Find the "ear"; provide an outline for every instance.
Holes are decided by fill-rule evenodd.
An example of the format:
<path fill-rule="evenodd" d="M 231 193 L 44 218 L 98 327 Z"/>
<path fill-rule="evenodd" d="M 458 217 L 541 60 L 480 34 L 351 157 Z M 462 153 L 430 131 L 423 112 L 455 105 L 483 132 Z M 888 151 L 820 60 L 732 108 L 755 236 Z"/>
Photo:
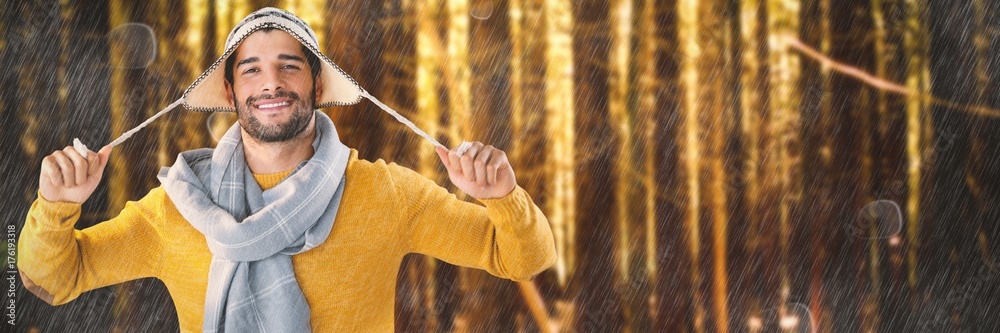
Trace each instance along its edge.
<path fill-rule="evenodd" d="M 234 91 L 232 86 L 228 80 L 223 80 L 227 99 L 228 102 L 235 107 L 233 92 Z"/>
<path fill-rule="evenodd" d="M 322 72 L 320 72 L 317 76 L 313 78 L 314 80 L 314 102 L 313 100 L 314 105 L 319 105 L 318 100 L 319 101 L 322 95 L 324 87 L 323 88 Z"/>

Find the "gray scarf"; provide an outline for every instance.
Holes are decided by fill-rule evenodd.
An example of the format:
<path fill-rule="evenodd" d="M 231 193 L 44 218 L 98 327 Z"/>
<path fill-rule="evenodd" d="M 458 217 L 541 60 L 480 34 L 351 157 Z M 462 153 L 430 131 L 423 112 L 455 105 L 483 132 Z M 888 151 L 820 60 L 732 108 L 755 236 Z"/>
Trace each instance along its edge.
<path fill-rule="evenodd" d="M 315 154 L 278 185 L 263 192 L 246 165 L 239 123 L 233 124 L 214 150 L 206 148 L 183 152 L 172 167 L 161 169 L 158 178 L 166 192 L 184 218 L 205 237 L 212 254 L 204 312 L 203 331 L 208 332 L 307 332 L 311 330 L 309 307 L 294 275 L 291 256 L 309 250 L 324 242 L 331 231 L 343 192 L 345 172 L 350 150 L 341 142 L 332 121 L 323 112 L 315 111 L 316 137 L 313 143 Z"/>

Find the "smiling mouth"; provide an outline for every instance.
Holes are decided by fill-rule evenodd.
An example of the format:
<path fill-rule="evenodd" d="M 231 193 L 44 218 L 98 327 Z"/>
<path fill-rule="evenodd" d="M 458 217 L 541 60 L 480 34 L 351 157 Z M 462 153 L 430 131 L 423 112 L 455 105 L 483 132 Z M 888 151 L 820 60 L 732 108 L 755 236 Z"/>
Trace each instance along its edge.
<path fill-rule="evenodd" d="M 291 101 L 285 101 L 281 102 L 271 103 L 256 105 L 256 109 L 265 110 L 279 108 L 291 105 Z"/>

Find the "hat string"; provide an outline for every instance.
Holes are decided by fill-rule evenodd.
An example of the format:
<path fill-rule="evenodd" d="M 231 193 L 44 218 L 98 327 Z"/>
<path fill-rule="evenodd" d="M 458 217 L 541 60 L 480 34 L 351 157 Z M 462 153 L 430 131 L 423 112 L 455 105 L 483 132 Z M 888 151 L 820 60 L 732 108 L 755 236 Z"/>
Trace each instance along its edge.
<path fill-rule="evenodd" d="M 427 140 L 436 146 L 447 148 L 425 132 L 419 128 L 412 122 L 394 110 L 383 103 L 363 89 L 360 89 L 360 95 L 366 98 L 394 117 L 394 118 L 408 127 L 414 132 Z"/>
<path fill-rule="evenodd" d="M 165 114 L 177 106 L 183 103 L 183 97 L 178 99 L 137 126 L 121 135 L 110 143 L 108 145 L 112 148 L 122 143 L 134 135 L 135 133 L 144 128 L 154 120 Z M 74 149 L 85 158 L 87 157 L 88 148 L 78 138 L 74 138 L 73 143 Z"/>
<path fill-rule="evenodd" d="M 360 89 L 360 95 L 366 98 L 394 117 L 394 118 L 408 127 L 414 132 L 427 140 L 436 146 L 447 148 L 425 132 L 419 128 L 411 121 L 383 103 L 363 89 Z M 121 135 L 109 144 L 112 148 L 122 143 L 127 140 L 140 130 L 144 128 L 154 120 L 165 114 L 184 102 L 183 97 L 178 99 L 137 126 Z M 87 157 L 88 148 L 78 138 L 74 138 L 73 143 L 74 149 L 84 157 Z M 464 140 L 459 150 L 466 150 L 470 144 Z"/>

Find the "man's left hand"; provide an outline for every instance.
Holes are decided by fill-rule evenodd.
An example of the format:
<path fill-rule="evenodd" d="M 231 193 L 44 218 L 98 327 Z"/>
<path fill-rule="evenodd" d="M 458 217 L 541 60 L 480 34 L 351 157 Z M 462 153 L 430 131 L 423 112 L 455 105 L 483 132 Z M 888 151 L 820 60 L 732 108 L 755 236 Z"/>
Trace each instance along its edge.
<path fill-rule="evenodd" d="M 461 190 L 476 199 L 494 199 L 503 197 L 512 192 L 516 185 L 515 175 L 504 151 L 489 145 L 484 145 L 476 140 L 464 154 L 460 154 L 458 147 L 448 150 L 442 147 L 436 147 L 435 149 L 449 173 L 449 177 L 452 183 Z"/>

